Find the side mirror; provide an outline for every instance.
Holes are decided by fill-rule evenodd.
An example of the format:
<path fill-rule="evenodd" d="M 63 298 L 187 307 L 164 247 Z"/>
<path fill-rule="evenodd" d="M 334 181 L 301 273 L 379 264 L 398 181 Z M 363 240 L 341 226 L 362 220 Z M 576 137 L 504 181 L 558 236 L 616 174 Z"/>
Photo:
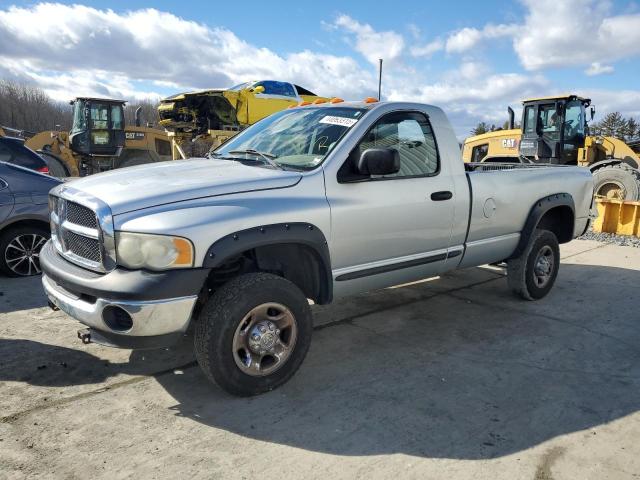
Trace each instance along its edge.
<path fill-rule="evenodd" d="M 387 148 L 371 148 L 364 151 L 359 158 L 357 165 L 357 170 L 359 174 L 366 175 L 388 175 L 396 173 L 400 170 L 400 158 L 398 150 Z"/>
<path fill-rule="evenodd" d="M 590 109 L 591 122 L 592 121 L 593 121 L 596 111 L 594 106 L 593 105 Z"/>
<path fill-rule="evenodd" d="M 264 92 L 265 90 L 264 86 L 260 85 L 253 88 L 252 91 L 255 94 L 260 94 Z"/>
<path fill-rule="evenodd" d="M 564 116 L 564 103 L 559 101 L 555 103 L 556 115 L 561 118 L 562 117 Z"/>

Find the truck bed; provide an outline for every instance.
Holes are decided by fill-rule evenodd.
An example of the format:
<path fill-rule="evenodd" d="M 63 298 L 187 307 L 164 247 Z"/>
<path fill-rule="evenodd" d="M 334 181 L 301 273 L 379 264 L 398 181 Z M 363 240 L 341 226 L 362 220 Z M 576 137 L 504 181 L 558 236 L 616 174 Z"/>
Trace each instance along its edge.
<path fill-rule="evenodd" d="M 592 190 L 589 170 L 581 167 L 561 165 L 506 163 L 465 163 L 465 170 L 471 192 L 471 214 L 466 242 L 467 252 L 463 261 L 462 267 L 503 260 L 498 257 L 506 251 L 513 251 L 518 243 L 522 229 L 532 207 L 547 196 L 560 193 L 570 194 L 574 202 L 575 211 L 589 213 L 592 196 Z M 575 218 L 576 236 L 585 227 L 588 217 Z"/>

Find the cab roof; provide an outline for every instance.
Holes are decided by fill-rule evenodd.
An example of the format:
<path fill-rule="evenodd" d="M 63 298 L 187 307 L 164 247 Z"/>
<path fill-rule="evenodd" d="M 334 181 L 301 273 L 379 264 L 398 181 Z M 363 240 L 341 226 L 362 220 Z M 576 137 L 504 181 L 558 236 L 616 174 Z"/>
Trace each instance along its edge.
<path fill-rule="evenodd" d="M 127 102 L 126 100 L 116 99 L 103 98 L 91 97 L 77 97 L 69 103 L 73 104 L 75 102 L 80 100 L 85 101 L 99 101 L 104 102 L 117 103 L 126 104 Z"/>
<path fill-rule="evenodd" d="M 591 99 L 590 99 L 573 94 L 566 94 L 564 95 L 551 96 L 545 97 L 531 98 L 523 100 L 522 104 L 526 103 L 543 101 L 568 100 L 578 100 L 586 104 L 591 104 Z"/>

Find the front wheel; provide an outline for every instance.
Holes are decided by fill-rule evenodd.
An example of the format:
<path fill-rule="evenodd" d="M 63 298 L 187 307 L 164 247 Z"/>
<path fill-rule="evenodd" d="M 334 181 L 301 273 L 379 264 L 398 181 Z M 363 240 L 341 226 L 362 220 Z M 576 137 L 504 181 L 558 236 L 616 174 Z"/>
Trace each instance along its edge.
<path fill-rule="evenodd" d="M 203 308 L 197 320 L 194 337 L 196 359 L 207 377 L 231 394 L 242 396 L 254 395 L 270 391 L 288 381 L 301 365 L 309 348 L 312 332 L 312 315 L 307 299 L 297 286 L 283 278 L 268 273 L 251 273 L 236 277 L 216 291 Z"/>
<path fill-rule="evenodd" d="M 552 288 L 556 280 L 559 268 L 560 258 L 559 244 L 555 234 L 547 230 L 536 229 L 531 237 L 527 246 L 519 256 L 508 260 L 507 265 L 507 278 L 509 287 L 515 295 L 527 300 L 537 300 L 546 296 Z"/>
<path fill-rule="evenodd" d="M 40 251 L 51 234 L 44 228 L 33 226 L 16 226 L 18 227 L 9 228 L 0 234 L 0 270 L 8 276 L 12 277 L 16 277 L 37 275 L 41 273 L 39 258 Z"/>

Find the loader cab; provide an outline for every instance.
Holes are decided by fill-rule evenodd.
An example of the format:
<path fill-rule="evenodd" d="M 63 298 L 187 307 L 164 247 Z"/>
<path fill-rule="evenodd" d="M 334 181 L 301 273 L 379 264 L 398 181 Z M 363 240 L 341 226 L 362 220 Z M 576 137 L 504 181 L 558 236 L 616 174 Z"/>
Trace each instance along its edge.
<path fill-rule="evenodd" d="M 577 164 L 579 148 L 583 147 L 588 130 L 586 115 L 586 108 L 591 104 L 590 100 L 573 95 L 562 97 L 553 97 L 527 100 L 523 101 L 522 136 L 519 153 L 535 162 L 558 164 Z"/>
<path fill-rule="evenodd" d="M 76 153 L 89 156 L 118 156 L 125 144 L 124 106 L 126 102 L 121 100 L 116 100 L 92 98 L 77 98 L 70 103 L 73 107 L 73 122 L 70 137 L 71 149 Z"/>

